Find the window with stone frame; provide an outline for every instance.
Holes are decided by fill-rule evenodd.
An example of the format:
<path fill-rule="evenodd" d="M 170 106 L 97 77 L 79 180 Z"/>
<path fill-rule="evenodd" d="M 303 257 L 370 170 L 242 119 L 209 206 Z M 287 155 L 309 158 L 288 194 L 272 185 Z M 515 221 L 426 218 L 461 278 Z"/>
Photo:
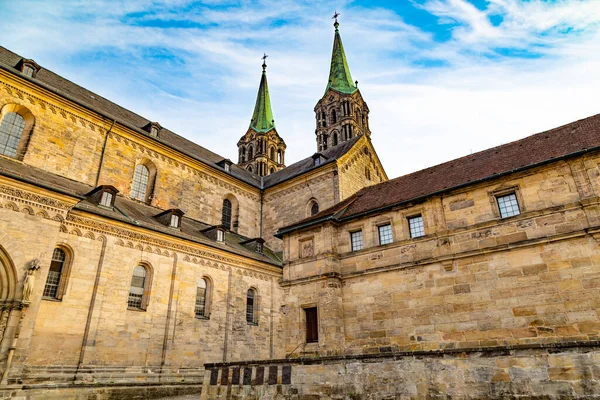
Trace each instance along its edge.
<path fill-rule="evenodd" d="M 147 194 L 149 183 L 149 171 L 147 167 L 141 164 L 136 166 L 134 173 L 131 192 L 131 198 L 145 202 L 147 199 Z"/>
<path fill-rule="evenodd" d="M 363 246 L 362 230 L 358 230 L 360 231 L 351 232 L 350 234 L 351 240 L 351 250 L 354 251 L 362 250 Z"/>
<path fill-rule="evenodd" d="M 258 321 L 257 316 L 257 307 L 258 301 L 257 296 L 257 292 L 254 288 L 250 288 L 247 292 L 246 305 L 246 320 L 248 324 L 257 324 Z"/>
<path fill-rule="evenodd" d="M 383 245 L 388 244 L 393 242 L 392 226 L 388 222 L 388 224 L 378 226 L 379 245 Z"/>
<path fill-rule="evenodd" d="M 136 310 L 146 310 L 148 302 L 149 282 L 149 269 L 143 265 L 137 265 L 133 271 L 128 299 L 128 308 Z"/>
<path fill-rule="evenodd" d="M 318 214 L 319 210 L 319 206 L 317 202 L 315 201 L 313 201 L 313 202 L 310 209 L 310 215 L 312 216 Z"/>
<path fill-rule="evenodd" d="M 306 343 L 318 343 L 318 318 L 317 307 L 311 307 L 309 308 L 304 308 L 306 321 Z"/>
<path fill-rule="evenodd" d="M 14 158 L 16 157 L 18 148 L 26 125 L 25 120 L 19 113 L 13 112 L 9 112 L 4 115 L 0 124 L 0 155 L 3 155 Z"/>
<path fill-rule="evenodd" d="M 196 318 L 208 318 L 210 314 L 210 309 L 209 311 L 210 303 L 211 283 L 207 278 L 203 278 L 198 281 L 197 286 L 196 298 L 195 309 L 195 314 Z"/>
<path fill-rule="evenodd" d="M 415 238 L 420 237 L 425 235 L 424 228 L 424 224 L 423 219 L 421 215 L 417 215 L 419 216 L 410 217 L 409 216 L 408 221 L 410 236 L 411 238 Z"/>
<path fill-rule="evenodd" d="M 517 215 L 521 213 L 517 197 L 515 192 L 513 192 L 508 194 L 496 196 L 496 199 L 501 218 L 506 218 Z"/>
<path fill-rule="evenodd" d="M 231 229 L 232 213 L 232 204 L 230 200 L 229 199 L 225 199 L 223 200 L 222 209 L 222 220 L 221 224 L 228 229 Z"/>
<path fill-rule="evenodd" d="M 63 296 L 66 283 L 69 262 L 66 251 L 58 247 L 54 249 L 50 266 L 43 293 L 43 297 L 47 299 L 61 300 Z"/>

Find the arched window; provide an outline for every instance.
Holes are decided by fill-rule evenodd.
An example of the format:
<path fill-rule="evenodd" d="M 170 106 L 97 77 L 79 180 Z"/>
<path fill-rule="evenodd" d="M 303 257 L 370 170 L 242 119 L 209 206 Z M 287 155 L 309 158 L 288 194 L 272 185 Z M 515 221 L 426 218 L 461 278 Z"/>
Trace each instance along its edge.
<path fill-rule="evenodd" d="M 254 150 L 252 145 L 251 144 L 248 148 L 248 161 L 251 161 L 253 159 L 254 155 Z"/>
<path fill-rule="evenodd" d="M 283 162 L 282 150 L 280 148 L 277 153 L 277 162 L 280 164 L 284 163 Z"/>
<path fill-rule="evenodd" d="M 258 301 L 256 289 L 250 288 L 247 293 L 246 310 L 246 319 L 247 323 L 252 324 L 257 324 L 258 321 L 257 316 L 257 312 Z"/>
<path fill-rule="evenodd" d="M 370 169 L 367 165 L 367 167 L 365 167 L 365 175 L 366 179 L 371 180 L 371 176 Z"/>
<path fill-rule="evenodd" d="M 333 109 L 331 115 L 332 115 L 331 120 L 332 118 L 332 124 L 338 123 L 337 122 L 337 114 L 335 109 Z"/>
<path fill-rule="evenodd" d="M 272 166 L 269 170 L 269 174 L 272 174 L 276 171 L 275 170 Z"/>
<path fill-rule="evenodd" d="M 242 146 L 240 149 L 239 155 L 240 163 L 244 163 L 245 161 L 245 148 Z"/>
<path fill-rule="evenodd" d="M 149 271 L 144 265 L 137 265 L 133 271 L 128 299 L 128 308 L 132 309 L 143 310 L 147 309 L 150 277 L 149 276 Z"/>
<path fill-rule="evenodd" d="M 15 112 L 9 112 L 4 115 L 0 124 L 0 154 L 11 157 L 16 157 L 18 148 L 21 140 L 21 137 L 25 128 L 25 119 L 19 114 Z"/>
<path fill-rule="evenodd" d="M 66 252 L 60 248 L 55 248 L 53 252 L 52 259 L 44 289 L 43 297 L 52 299 L 61 300 L 63 296 L 67 280 L 69 261 Z"/>
<path fill-rule="evenodd" d="M 195 306 L 195 316 L 198 318 L 208 318 L 210 315 L 210 301 L 212 288 L 210 282 L 207 278 L 203 278 L 198 281 L 197 286 L 197 294 Z"/>
<path fill-rule="evenodd" d="M 232 209 L 232 204 L 230 200 L 229 199 L 225 199 L 223 200 L 222 213 L 222 225 L 224 225 L 227 229 L 231 229 Z"/>
<path fill-rule="evenodd" d="M 131 198 L 146 202 L 147 198 L 147 192 L 149 180 L 149 171 L 147 167 L 141 164 L 136 166 L 133 178 L 132 188 L 131 193 Z"/>
<path fill-rule="evenodd" d="M 248 165 L 247 169 L 251 174 L 253 171 L 253 169 L 251 165 Z"/>
<path fill-rule="evenodd" d="M 327 123 L 326 122 L 326 114 L 327 113 L 323 112 L 321 114 L 321 121 L 322 127 L 326 127 Z"/>
<path fill-rule="evenodd" d="M 335 131 L 333 132 L 332 133 L 332 145 L 335 146 L 338 144 L 338 133 L 339 132 Z"/>
<path fill-rule="evenodd" d="M 274 147 L 271 147 L 269 151 L 269 158 L 274 161 L 276 160 L 275 149 Z"/>
<path fill-rule="evenodd" d="M 326 150 L 328 147 L 328 135 L 324 134 L 322 137 L 322 146 L 323 150 Z"/>
<path fill-rule="evenodd" d="M 312 217 L 312 215 L 316 215 L 319 211 L 319 206 L 317 202 L 315 201 L 311 206 L 310 212 Z"/>

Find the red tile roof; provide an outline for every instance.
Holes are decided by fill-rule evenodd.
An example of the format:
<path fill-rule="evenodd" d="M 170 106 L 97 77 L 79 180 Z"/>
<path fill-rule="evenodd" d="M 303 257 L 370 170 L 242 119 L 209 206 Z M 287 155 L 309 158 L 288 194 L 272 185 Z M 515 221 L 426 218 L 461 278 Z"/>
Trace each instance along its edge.
<path fill-rule="evenodd" d="M 600 149 L 600 114 L 547 131 L 530 136 L 523 139 L 492 148 L 390 180 L 383 183 L 365 188 L 341 203 L 321 212 L 314 216 L 279 230 L 280 234 L 326 219 L 344 220 L 353 218 L 362 214 L 413 201 L 420 201 L 429 196 L 474 183 L 548 162 L 594 149 Z"/>

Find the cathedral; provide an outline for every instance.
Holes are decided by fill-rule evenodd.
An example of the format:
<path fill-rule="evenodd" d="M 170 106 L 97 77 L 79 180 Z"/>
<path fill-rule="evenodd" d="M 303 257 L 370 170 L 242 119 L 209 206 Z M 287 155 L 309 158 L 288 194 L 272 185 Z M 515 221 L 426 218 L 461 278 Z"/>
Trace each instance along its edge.
<path fill-rule="evenodd" d="M 367 104 L 351 75 L 336 18 L 329 76 L 323 97 L 315 100 L 315 153 L 286 167 L 284 138 L 277 130 L 268 87 L 266 55 L 248 130 L 240 133 L 236 163 L 172 132 L 154 119 L 140 116 L 40 66 L 35 62 L 0 46 L 0 397 L 26 399 L 123 399 L 195 394 L 204 399 L 409 399 L 599 398 L 600 390 L 600 114 L 474 154 L 389 180 L 372 144 Z"/>

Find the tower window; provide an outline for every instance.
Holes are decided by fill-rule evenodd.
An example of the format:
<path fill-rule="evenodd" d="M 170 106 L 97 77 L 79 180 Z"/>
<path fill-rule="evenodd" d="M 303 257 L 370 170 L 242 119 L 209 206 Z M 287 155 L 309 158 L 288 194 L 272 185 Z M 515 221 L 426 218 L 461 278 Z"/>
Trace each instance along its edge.
<path fill-rule="evenodd" d="M 363 247 L 362 232 L 361 230 L 359 231 L 352 232 L 350 233 L 351 239 L 351 250 L 353 251 L 357 251 L 362 249 Z"/>
<path fill-rule="evenodd" d="M 333 109 L 332 112 L 332 122 L 333 124 L 337 123 L 337 114 L 335 109 Z"/>
<path fill-rule="evenodd" d="M 314 215 L 318 214 L 319 210 L 319 206 L 317 202 L 316 201 L 312 204 L 310 214 L 311 212 L 311 216 Z"/>
<path fill-rule="evenodd" d="M 505 218 L 521 214 L 517 198 L 515 193 L 510 193 L 510 194 L 497 197 L 497 201 L 500 213 L 501 218 Z"/>
<path fill-rule="evenodd" d="M 410 234 L 410 238 L 415 238 L 420 237 L 425 235 L 423 219 L 421 215 L 409 218 L 408 219 Z"/>
<path fill-rule="evenodd" d="M 25 127 L 25 120 L 21 115 L 15 112 L 10 112 L 5 114 L 0 125 L 0 154 L 11 157 L 15 157 L 16 155 L 18 146 Z"/>
<path fill-rule="evenodd" d="M 222 225 L 226 227 L 227 229 L 231 229 L 232 206 L 231 200 L 227 199 L 223 199 L 222 214 Z"/>

